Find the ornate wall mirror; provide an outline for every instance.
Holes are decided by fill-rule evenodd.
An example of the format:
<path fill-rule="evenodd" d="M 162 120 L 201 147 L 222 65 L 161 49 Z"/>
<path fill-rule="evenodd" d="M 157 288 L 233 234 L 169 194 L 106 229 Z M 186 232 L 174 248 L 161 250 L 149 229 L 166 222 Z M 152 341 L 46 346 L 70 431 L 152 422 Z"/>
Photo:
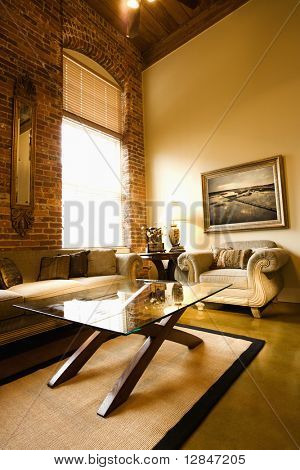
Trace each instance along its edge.
<path fill-rule="evenodd" d="M 23 238 L 29 228 L 30 229 L 34 220 L 33 214 L 34 208 L 34 180 L 35 158 L 36 111 L 36 89 L 29 76 L 23 75 L 16 81 L 14 93 L 14 109 L 13 132 L 12 160 L 11 187 L 11 217 L 13 227 Z"/>

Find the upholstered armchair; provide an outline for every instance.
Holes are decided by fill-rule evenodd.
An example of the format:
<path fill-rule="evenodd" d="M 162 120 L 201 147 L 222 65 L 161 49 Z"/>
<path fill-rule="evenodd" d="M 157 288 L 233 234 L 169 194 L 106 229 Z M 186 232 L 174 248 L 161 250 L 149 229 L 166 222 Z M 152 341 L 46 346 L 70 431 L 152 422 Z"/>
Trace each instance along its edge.
<path fill-rule="evenodd" d="M 233 242 L 222 244 L 222 248 L 232 248 L 238 250 L 252 249 L 253 253 L 249 259 L 246 269 L 215 269 L 213 266 L 214 256 L 212 251 L 207 250 L 191 252 L 186 252 L 180 255 L 178 259 L 178 264 L 175 274 L 175 278 L 180 281 L 191 282 L 199 282 L 226 283 L 231 284 L 231 287 L 209 298 L 209 302 L 247 306 L 251 308 L 252 315 L 256 318 L 261 318 L 263 308 L 279 293 L 283 286 L 283 281 L 281 273 L 281 268 L 289 261 L 289 255 L 284 249 L 278 248 L 275 242 L 263 240 L 257 241 Z"/>

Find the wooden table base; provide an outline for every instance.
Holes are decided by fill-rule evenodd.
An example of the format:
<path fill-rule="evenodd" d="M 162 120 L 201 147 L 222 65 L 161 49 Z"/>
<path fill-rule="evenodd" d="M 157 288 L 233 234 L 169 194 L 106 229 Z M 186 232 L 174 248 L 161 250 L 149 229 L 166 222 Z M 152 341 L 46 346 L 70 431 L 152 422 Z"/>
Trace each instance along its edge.
<path fill-rule="evenodd" d="M 120 335 L 102 331 L 95 331 L 66 361 L 63 365 L 48 382 L 48 387 L 53 388 L 63 383 L 76 375 L 84 365 L 99 348 L 103 344 L 111 339 L 112 339 Z"/>
<path fill-rule="evenodd" d="M 98 413 L 100 416 L 105 417 L 111 412 L 127 400 L 139 380 L 153 358 L 165 340 L 167 340 L 184 345 L 191 349 L 199 345 L 202 341 L 198 336 L 173 328 L 186 309 L 182 309 L 156 323 L 144 326 L 137 333 L 147 337 L 144 343 L 116 383 L 99 408 Z M 96 331 L 90 336 L 74 354 L 70 357 L 50 380 L 48 386 L 52 388 L 62 383 L 76 375 L 83 366 L 98 349 L 104 343 L 120 335 L 116 333 L 112 333 L 103 331 Z"/>
<path fill-rule="evenodd" d="M 148 260 L 154 263 L 158 272 L 158 280 L 166 280 L 175 281 L 174 275 L 177 264 L 177 259 L 183 251 L 171 251 L 167 252 L 161 252 L 139 253 L 143 260 Z M 168 261 L 167 268 L 165 268 L 163 261 Z"/>

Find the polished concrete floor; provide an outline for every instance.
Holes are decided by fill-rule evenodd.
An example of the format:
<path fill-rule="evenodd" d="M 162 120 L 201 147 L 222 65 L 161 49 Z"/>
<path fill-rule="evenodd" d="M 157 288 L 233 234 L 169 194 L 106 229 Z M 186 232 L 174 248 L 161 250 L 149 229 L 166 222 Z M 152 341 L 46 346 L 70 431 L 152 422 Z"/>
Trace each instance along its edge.
<path fill-rule="evenodd" d="M 237 309 L 231 311 L 206 309 L 202 311 L 194 309 L 188 309 L 182 318 L 182 322 L 193 325 L 263 339 L 266 343 L 263 349 L 212 410 L 196 431 L 184 445 L 183 449 L 219 449 L 223 450 L 238 449 L 299 449 L 300 439 L 300 309 L 294 308 L 294 312 L 290 311 L 286 304 L 280 306 L 268 308 L 265 313 L 263 319 L 255 319 L 248 314 L 247 310 Z"/>

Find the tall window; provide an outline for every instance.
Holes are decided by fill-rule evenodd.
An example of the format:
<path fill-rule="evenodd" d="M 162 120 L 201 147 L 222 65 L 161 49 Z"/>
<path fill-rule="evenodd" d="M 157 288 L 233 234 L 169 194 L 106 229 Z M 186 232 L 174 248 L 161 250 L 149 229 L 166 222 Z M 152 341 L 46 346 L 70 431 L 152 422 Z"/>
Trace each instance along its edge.
<path fill-rule="evenodd" d="M 121 94 L 120 89 L 81 64 L 69 57 L 64 57 L 64 115 L 62 127 L 62 187 L 63 209 L 63 243 L 65 247 L 76 247 L 117 246 L 122 244 L 121 213 L 121 167 L 120 163 L 121 115 Z"/>

